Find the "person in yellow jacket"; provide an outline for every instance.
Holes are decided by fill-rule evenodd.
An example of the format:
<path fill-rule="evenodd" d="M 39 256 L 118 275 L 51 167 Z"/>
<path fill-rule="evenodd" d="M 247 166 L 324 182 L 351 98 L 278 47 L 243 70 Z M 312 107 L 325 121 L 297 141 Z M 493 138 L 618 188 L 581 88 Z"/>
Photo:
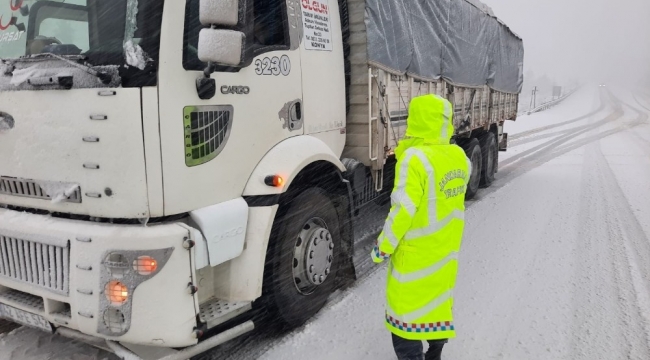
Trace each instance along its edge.
<path fill-rule="evenodd" d="M 449 143 L 454 131 L 452 119 L 453 112 L 451 102 L 434 94 L 413 98 L 409 108 L 406 136 L 399 144 L 395 151 L 397 159 L 395 174 L 395 184 L 391 197 L 392 206 L 384 227 L 371 254 L 374 262 L 378 263 L 389 259 L 387 279 L 385 325 L 391 333 L 396 354 L 400 360 L 440 359 L 443 346 L 451 338 L 455 337 L 455 327 L 452 314 L 453 294 L 458 264 L 458 258 L 464 226 L 464 198 L 471 171 L 471 164 L 461 147 Z M 423 352 L 423 340 L 429 341 L 429 349 L 425 356 Z"/>

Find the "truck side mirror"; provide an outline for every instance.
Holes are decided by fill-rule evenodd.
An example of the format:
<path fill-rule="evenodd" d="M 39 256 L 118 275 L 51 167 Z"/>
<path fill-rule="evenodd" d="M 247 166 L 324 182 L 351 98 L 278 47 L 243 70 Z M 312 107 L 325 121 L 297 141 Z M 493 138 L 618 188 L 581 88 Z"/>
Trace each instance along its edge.
<path fill-rule="evenodd" d="M 198 53 L 198 57 L 200 61 L 207 63 L 202 76 L 197 79 L 196 83 L 197 91 L 199 98 L 205 100 L 210 99 L 216 95 L 216 81 L 210 77 L 214 69 L 214 64 L 237 66 L 242 62 L 245 37 L 244 33 L 236 31 L 210 28 L 204 28 L 199 32 Z"/>
<path fill-rule="evenodd" d="M 209 77 L 214 70 L 214 65 L 238 66 L 242 63 L 245 40 L 245 34 L 239 31 L 220 29 L 215 28 L 219 26 L 233 27 L 239 23 L 239 0 L 200 0 L 199 13 L 199 19 L 202 25 L 210 27 L 201 29 L 198 44 L 198 57 L 200 61 L 207 63 L 203 77 L 197 79 L 196 85 L 199 97 L 204 100 L 214 97 L 216 90 L 216 82 Z"/>
<path fill-rule="evenodd" d="M 199 32 L 198 53 L 199 59 L 203 62 L 220 64 L 234 66 L 240 65 L 242 58 L 242 51 L 244 47 L 245 35 L 241 32 L 229 30 L 225 30 L 210 28 L 204 28 Z"/>
<path fill-rule="evenodd" d="M 199 15 L 200 23 L 206 26 L 213 25 L 236 26 L 239 18 L 239 0 L 200 0 Z"/>
<path fill-rule="evenodd" d="M 230 30 L 216 29 L 217 26 L 236 26 L 239 21 L 239 0 L 200 0 L 199 13 L 200 22 L 204 26 L 210 26 L 200 30 L 198 46 L 198 57 L 202 62 L 236 66 L 241 63 L 245 37 L 244 33 Z M 206 74 L 212 71 L 210 69 L 206 69 Z M 211 68 L 211 64 L 207 67 Z"/>

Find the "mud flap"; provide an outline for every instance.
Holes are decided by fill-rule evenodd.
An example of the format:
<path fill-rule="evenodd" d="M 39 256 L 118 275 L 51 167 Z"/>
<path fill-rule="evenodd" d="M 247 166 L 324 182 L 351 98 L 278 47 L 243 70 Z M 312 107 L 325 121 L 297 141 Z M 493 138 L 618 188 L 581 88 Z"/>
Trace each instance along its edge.
<path fill-rule="evenodd" d="M 354 255 L 355 251 L 354 240 L 354 225 L 355 221 L 354 206 L 354 194 L 353 185 L 342 173 L 337 173 L 339 177 L 342 192 L 335 206 L 339 219 L 341 219 L 341 227 L 343 238 L 342 242 L 345 256 L 337 278 L 338 280 L 337 289 L 352 282 L 358 278 L 354 266 Z"/>
<path fill-rule="evenodd" d="M 502 136 L 502 138 L 499 144 L 499 151 L 503 151 L 503 152 L 507 151 L 508 135 L 507 133 L 503 133 Z"/>

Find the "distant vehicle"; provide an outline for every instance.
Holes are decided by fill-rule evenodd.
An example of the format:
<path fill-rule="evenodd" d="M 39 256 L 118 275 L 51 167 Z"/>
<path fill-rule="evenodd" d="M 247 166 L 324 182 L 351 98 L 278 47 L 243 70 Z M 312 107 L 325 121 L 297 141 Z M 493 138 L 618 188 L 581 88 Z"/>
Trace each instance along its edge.
<path fill-rule="evenodd" d="M 176 0 L 80 1 L 17 0 L 0 11 L 0 317 L 123 352 L 138 352 L 149 347 L 184 348 L 173 358 L 184 359 L 254 329 L 253 304 L 289 327 L 299 325 L 320 310 L 339 283 L 355 278 L 352 223 L 366 203 L 386 203 L 393 183 L 396 143 L 404 137 L 410 99 L 419 95 L 436 94 L 452 102 L 456 143 L 465 149 L 473 165 L 467 197 L 493 182 L 498 166 L 498 150 L 506 150 L 505 120 L 516 120 L 523 66 L 523 41 L 477 0 L 417 1 L 405 8 L 403 0 Z"/>

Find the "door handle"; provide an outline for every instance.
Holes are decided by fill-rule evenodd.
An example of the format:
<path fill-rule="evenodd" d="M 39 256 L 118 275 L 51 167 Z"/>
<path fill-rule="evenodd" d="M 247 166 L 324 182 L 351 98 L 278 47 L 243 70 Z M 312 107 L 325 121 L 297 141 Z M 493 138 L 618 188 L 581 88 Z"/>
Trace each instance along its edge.
<path fill-rule="evenodd" d="M 301 101 L 295 101 L 297 102 L 293 103 L 290 109 L 290 116 L 289 127 L 291 131 L 300 129 L 302 126 L 302 122 L 303 118 Z"/>

